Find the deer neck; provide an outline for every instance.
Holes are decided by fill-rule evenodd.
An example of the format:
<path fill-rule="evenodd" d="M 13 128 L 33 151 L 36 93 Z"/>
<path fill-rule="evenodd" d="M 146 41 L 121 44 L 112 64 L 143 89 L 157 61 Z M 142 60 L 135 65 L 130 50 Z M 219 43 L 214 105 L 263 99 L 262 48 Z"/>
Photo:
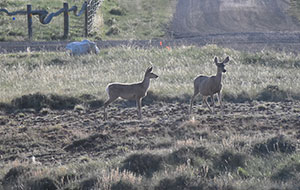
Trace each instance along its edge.
<path fill-rule="evenodd" d="M 221 83 L 222 77 L 222 71 L 218 68 L 216 76 L 216 80 L 220 83 Z"/>
<path fill-rule="evenodd" d="M 144 78 L 141 84 L 142 84 L 143 87 L 145 91 L 149 88 L 150 82 L 150 78 L 146 77 L 144 77 Z"/>

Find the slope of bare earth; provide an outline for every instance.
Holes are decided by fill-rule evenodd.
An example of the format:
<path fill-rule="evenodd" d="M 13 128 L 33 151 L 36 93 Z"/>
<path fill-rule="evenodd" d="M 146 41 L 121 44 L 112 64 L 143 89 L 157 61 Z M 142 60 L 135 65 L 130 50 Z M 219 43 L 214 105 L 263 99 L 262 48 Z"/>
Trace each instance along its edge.
<path fill-rule="evenodd" d="M 178 38 L 210 34 L 238 33 L 263 32 L 291 32 L 300 31 L 300 24 L 297 19 L 289 15 L 289 10 L 290 8 L 289 1 L 281 0 L 203 0 L 179 0 L 177 5 L 176 12 L 174 16 L 171 28 L 171 32 L 174 37 Z"/>
<path fill-rule="evenodd" d="M 290 9 L 289 1 L 283 0 L 190 0 L 178 0 L 177 7 L 168 31 L 171 37 L 170 39 L 138 40 L 98 41 L 97 45 L 101 48 L 123 45 L 130 45 L 142 47 L 146 47 L 151 46 L 160 47 L 160 41 L 164 41 L 164 43 L 170 46 L 185 45 L 191 45 L 202 46 L 208 44 L 214 44 L 245 51 L 259 51 L 267 49 L 299 53 L 300 49 L 300 21 L 289 15 Z M 24 51 L 65 51 L 65 47 L 68 41 L 54 41 L 52 42 L 0 42 L 0 53 L 4 53 Z"/>
<path fill-rule="evenodd" d="M 0 137 L 1 151 L 0 163 L 4 164 L 16 160 L 29 160 L 31 156 L 35 156 L 37 160 L 46 165 L 57 165 L 70 163 L 80 159 L 80 156 L 89 155 L 90 159 L 105 158 L 113 158 L 124 154 L 129 151 L 169 147 L 178 140 L 197 139 L 206 138 L 207 135 L 217 135 L 220 140 L 227 132 L 231 135 L 252 137 L 256 136 L 263 137 L 275 136 L 279 134 L 283 134 L 287 136 L 295 142 L 299 142 L 300 136 L 299 126 L 300 126 L 300 102 L 281 102 L 275 103 L 269 102 L 233 103 L 225 102 L 225 113 L 222 118 L 219 108 L 216 109 L 217 114 L 212 115 L 208 110 L 197 103 L 194 107 L 194 119 L 190 120 L 187 115 L 188 109 L 188 103 L 172 103 L 158 102 L 151 105 L 145 105 L 143 108 L 144 120 L 136 120 L 136 107 L 127 108 L 121 105 L 115 104 L 108 108 L 109 121 L 103 121 L 103 113 L 102 109 L 90 110 L 90 109 L 64 110 L 60 111 L 50 110 L 42 110 L 39 112 L 21 112 L 10 114 L 1 113 L 0 118 Z"/>

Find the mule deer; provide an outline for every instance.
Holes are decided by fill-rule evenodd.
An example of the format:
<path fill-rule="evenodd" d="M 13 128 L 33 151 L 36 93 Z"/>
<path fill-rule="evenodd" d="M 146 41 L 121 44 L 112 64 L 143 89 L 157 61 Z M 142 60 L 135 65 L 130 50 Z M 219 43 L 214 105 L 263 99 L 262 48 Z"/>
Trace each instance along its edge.
<path fill-rule="evenodd" d="M 221 94 L 222 84 L 221 85 L 222 73 L 226 73 L 225 67 L 225 63 L 229 62 L 229 57 L 227 57 L 224 61 L 219 63 L 217 57 L 216 58 L 215 56 L 214 61 L 217 67 L 217 74 L 214 76 L 203 76 L 201 75 L 195 78 L 194 83 L 194 94 L 191 99 L 189 112 L 191 115 L 192 111 L 192 107 L 194 99 L 199 93 L 203 96 L 203 103 L 204 103 L 208 106 L 209 110 L 213 113 L 214 112 L 209 105 L 207 101 L 208 95 L 209 97 L 210 95 L 213 106 L 213 110 L 214 108 L 214 104 L 215 104 L 214 100 L 213 95 L 217 93 L 218 95 L 218 100 L 221 107 L 223 113 L 223 107 L 221 98 Z"/>
<path fill-rule="evenodd" d="M 152 71 L 152 67 L 148 67 L 146 71 L 144 77 L 144 79 L 140 82 L 128 84 L 122 83 L 112 83 L 107 86 L 106 91 L 108 94 L 109 98 L 104 104 L 104 118 L 106 121 L 107 117 L 106 108 L 110 103 L 114 101 L 118 98 L 120 97 L 124 99 L 131 100 L 135 100 L 136 102 L 137 107 L 138 111 L 138 119 L 142 118 L 141 110 L 141 106 L 142 98 L 146 96 L 147 95 L 147 91 L 149 87 L 151 78 L 157 78 L 159 77 L 155 74 L 150 71 Z"/>

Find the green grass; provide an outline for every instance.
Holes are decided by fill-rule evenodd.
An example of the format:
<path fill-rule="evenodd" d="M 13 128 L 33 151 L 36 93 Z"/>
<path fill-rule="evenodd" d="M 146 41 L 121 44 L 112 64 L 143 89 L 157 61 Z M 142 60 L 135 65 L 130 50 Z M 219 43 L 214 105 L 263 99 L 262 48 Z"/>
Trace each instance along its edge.
<path fill-rule="evenodd" d="M 104 39 L 102 40 L 139 39 L 168 38 L 168 34 L 167 30 L 174 14 L 177 0 L 104 0 L 101 5 L 99 10 L 97 10 L 93 26 L 89 34 L 89 38 L 95 40 Z M 16 20 L 14 22 L 11 16 L 6 16 L 6 13 L 0 13 L 0 22 L 1 26 L 0 33 L 0 41 L 22 41 L 28 39 L 27 34 L 26 16 L 16 16 Z M 55 17 L 51 24 L 45 25 L 40 24 L 37 17 L 34 17 L 33 22 L 33 40 L 51 41 L 52 40 L 61 40 L 63 35 L 63 16 Z M 33 6 L 32 9 L 44 9 L 51 13 L 56 11 L 63 7 L 63 2 L 68 2 L 70 7 L 76 5 L 80 9 L 82 5 L 82 1 L 72 0 L 63 1 L 59 0 L 50 1 L 40 0 L 34 0 L 30 2 Z M 76 17 L 70 12 L 70 29 L 69 40 L 82 40 L 84 32 L 83 30 L 84 20 L 83 14 L 81 17 Z M 27 2 L 20 0 L 5 0 L 0 2 L 0 7 L 8 9 L 10 11 L 25 10 Z M 291 3 L 290 13 L 300 19 L 299 10 L 300 9 L 299 0 L 293 0 Z"/>
<path fill-rule="evenodd" d="M 106 146 L 113 147 L 118 155 L 107 158 L 80 154 L 73 160 L 60 164 L 35 165 L 29 162 L 28 158 L 23 161 L 8 161 L 0 169 L 1 189 L 8 189 L 12 186 L 30 189 L 45 189 L 52 185 L 62 189 L 79 189 L 85 187 L 108 190 L 121 189 L 180 190 L 185 188 L 194 189 L 258 189 L 269 190 L 273 188 L 295 190 L 299 188 L 300 157 L 296 131 L 269 131 L 250 129 L 252 120 L 230 125 L 224 129 L 218 116 L 205 119 L 203 115 L 199 121 L 181 121 L 173 125 L 161 124 L 161 120 L 145 120 L 153 124 L 135 123 L 128 125 L 116 121 L 110 122 L 103 122 L 98 119 L 96 113 L 103 114 L 99 108 L 99 112 L 92 112 L 97 122 L 95 132 L 87 132 L 92 126 L 81 127 L 72 122 L 65 125 L 58 123 L 39 124 L 34 127 L 27 127 L 28 117 L 27 112 L 16 113 L 18 120 L 24 120 L 25 124 L 5 128 L 5 123 L 12 122 L 10 126 L 14 124 L 15 120 L 9 120 L 14 114 L 0 116 L 2 138 L 3 142 L 12 142 L 17 145 L 8 150 L 5 143 L 0 145 L 0 152 L 11 153 L 24 151 L 24 147 L 37 147 L 38 155 L 43 155 L 59 144 L 60 150 L 65 153 L 83 149 L 94 152 L 102 150 L 99 142 L 104 139 Z M 212 59 L 217 55 L 221 60 L 230 55 L 231 61 L 226 65 L 227 72 L 224 76 L 223 84 L 226 101 L 234 101 L 242 95 L 252 101 L 260 97 L 279 96 L 273 101 L 283 101 L 287 99 L 299 99 L 300 59 L 299 55 L 271 52 L 245 53 L 212 45 L 202 47 L 173 47 L 169 50 L 156 48 L 143 49 L 135 47 L 122 47 L 103 49 L 99 55 L 70 56 L 62 52 L 30 52 L 14 54 L 1 54 L 0 79 L 1 83 L 0 102 L 8 102 L 23 95 L 37 93 L 76 97 L 88 94 L 95 96 L 101 100 L 106 99 L 105 88 L 109 82 L 133 82 L 141 80 L 147 67 L 153 64 L 153 72 L 160 76 L 150 84 L 151 98 L 158 96 L 162 100 L 176 98 L 187 103 L 193 91 L 192 80 L 199 74 L 211 75 L 217 72 Z M 53 118 L 48 107 L 37 113 L 37 119 L 42 119 L 44 114 Z M 146 149 L 131 149 L 133 145 L 144 143 L 143 139 L 149 140 Z M 253 104 L 259 110 L 269 109 L 263 102 L 257 102 Z M 119 139 L 118 133 L 112 134 L 119 130 L 127 136 L 123 139 Z M 49 150 L 40 150 L 39 144 L 48 144 Z M 78 116 L 87 117 L 79 111 L 86 107 L 77 106 Z M 206 125 L 201 122 L 211 120 L 211 125 Z M 33 152 L 22 152 L 27 155 L 33 155 Z M 163 128 L 165 132 L 154 132 Z M 59 118 L 67 117 L 63 113 Z M 234 117 L 242 117 L 237 113 Z M 249 117 L 253 117 L 253 113 L 249 113 Z M 53 138 L 57 141 L 53 145 Z M 34 102 L 36 96 L 30 101 Z M 283 92 L 287 96 L 281 96 Z M 280 136 L 274 135 L 280 132 Z"/>
<path fill-rule="evenodd" d="M 101 8 L 98 10 L 94 19 L 94 24 L 89 34 L 90 38 L 95 40 L 104 39 L 149 39 L 161 37 L 165 37 L 167 35 L 166 31 L 175 10 L 176 0 L 169 0 L 165 1 L 155 0 L 106 0 L 101 4 Z M 0 33 L 0 41 L 22 41 L 28 39 L 27 28 L 27 20 L 26 15 L 15 16 L 14 22 L 12 16 L 8 16 L 4 13 L 0 13 L 0 22 L 1 26 Z M 63 14 L 54 18 L 50 24 L 42 25 L 39 21 L 37 15 L 33 19 L 33 40 L 51 41 L 52 40 L 61 40 L 63 35 Z M 80 9 L 82 5 L 82 1 L 72 0 L 63 1 L 61 0 L 48 1 L 42 0 L 34 0 L 30 2 L 33 10 L 42 9 L 47 10 L 49 13 L 57 11 L 63 7 L 63 2 L 68 2 L 70 7 L 75 5 Z M 83 27 L 84 25 L 84 15 L 76 17 L 70 12 L 70 27 L 69 40 L 82 40 L 84 33 Z M 18 10 L 26 10 L 27 2 L 20 0 L 5 0 L 0 3 L 0 8 L 5 8 L 10 12 Z"/>
<path fill-rule="evenodd" d="M 6 13 L 0 12 L 0 22 L 1 26 L 0 33 L 0 41 L 21 41 L 28 40 L 27 17 L 26 15 L 7 16 Z M 29 3 L 25 1 L 19 0 L 5 0 L 0 3 L 0 8 L 4 8 L 11 12 L 22 10 L 26 10 L 27 3 L 32 5 L 32 10 L 45 10 L 51 13 L 56 12 L 62 8 L 64 2 L 69 2 L 69 8 L 76 5 L 80 11 L 82 3 L 78 1 L 74 0 L 68 0 L 64 1 L 60 0 L 47 1 L 43 0 L 33 0 Z M 53 18 L 49 24 L 44 25 L 39 22 L 38 16 L 33 16 L 33 40 L 42 41 L 61 40 L 63 36 L 64 29 L 63 28 L 63 13 L 58 16 Z M 80 39 L 84 34 L 83 25 L 84 27 L 84 14 L 79 17 L 73 16 L 75 15 L 70 11 L 70 28 L 69 39 Z M 12 18 L 15 17 L 15 20 Z"/>
<path fill-rule="evenodd" d="M 177 190 L 186 188 L 193 189 L 261 189 L 265 190 L 273 188 L 296 190 L 300 185 L 298 181 L 300 168 L 300 156 L 299 152 L 295 152 L 288 154 L 283 153 L 279 151 L 274 152 L 269 155 L 257 156 L 250 153 L 254 142 L 264 141 L 256 136 L 234 136 L 234 135 L 225 140 L 233 143 L 223 144 L 218 142 L 218 138 L 213 137 L 197 140 L 176 141 L 167 149 L 158 149 L 137 151 L 126 154 L 122 156 L 107 160 L 101 158 L 92 160 L 87 156 L 82 156 L 77 159 L 76 162 L 57 166 L 46 166 L 36 165 L 26 162 L 12 162 L 0 170 L 0 175 L 5 183 L 4 187 L 8 188 L 9 176 L 14 181 L 10 183 L 18 186 L 35 187 L 33 181 L 39 181 L 37 189 L 42 189 L 51 182 L 61 189 L 78 189 L 84 186 L 107 190 L 112 189 L 173 189 Z M 9 175 L 9 170 L 18 169 L 17 175 Z M 41 179 L 49 179 L 47 183 L 43 183 Z M 241 145 L 239 140 L 243 140 L 243 145 Z"/>
<path fill-rule="evenodd" d="M 300 0 L 291 0 L 291 8 L 290 10 L 291 14 L 295 16 L 300 22 Z"/>
<path fill-rule="evenodd" d="M 103 2 L 100 11 L 103 21 L 101 27 L 101 37 L 104 39 L 144 39 L 161 38 L 167 36 L 167 30 L 173 14 L 175 10 L 177 0 L 167 0 L 163 1 L 159 0 L 141 0 L 137 1 L 129 0 L 108 0 Z M 118 10 L 119 14 L 113 13 L 114 10 Z"/>
<path fill-rule="evenodd" d="M 183 99 L 192 95 L 193 91 L 193 80 L 198 74 L 209 75 L 214 75 L 216 72 L 216 67 L 213 62 L 214 55 L 223 60 L 226 56 L 231 56 L 231 61 L 226 65 L 227 72 L 223 77 L 223 90 L 225 98 L 229 101 L 238 101 L 243 98 L 246 100 L 266 100 L 277 101 L 294 98 L 299 100 L 300 87 L 298 82 L 300 78 L 299 55 L 271 52 L 247 53 L 243 53 L 229 49 L 218 47 L 214 45 L 209 45 L 201 48 L 195 47 L 175 47 L 170 50 L 153 48 L 147 49 L 142 49 L 134 47 L 123 47 L 103 49 L 99 55 L 89 55 L 74 57 L 61 52 L 53 52 L 49 53 L 41 52 L 36 52 L 12 54 L 1 54 L 0 59 L 2 60 L 0 72 L 1 82 L 0 102 L 9 102 L 13 99 L 24 95 L 36 93 L 47 94 L 54 94 L 78 97 L 84 94 L 89 94 L 97 97 L 102 100 L 106 99 L 105 87 L 112 82 L 136 82 L 142 80 L 145 70 L 148 66 L 153 65 L 153 72 L 160 76 L 158 79 L 152 81 L 150 88 L 154 95 L 160 97 L 179 98 Z M 273 99 L 267 99 L 271 92 Z"/>

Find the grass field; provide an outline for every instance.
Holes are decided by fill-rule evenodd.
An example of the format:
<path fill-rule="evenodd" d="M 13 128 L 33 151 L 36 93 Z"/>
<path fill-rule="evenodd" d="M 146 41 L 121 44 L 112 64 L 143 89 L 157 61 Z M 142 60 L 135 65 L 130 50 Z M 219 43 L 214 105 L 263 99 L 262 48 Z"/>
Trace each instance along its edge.
<path fill-rule="evenodd" d="M 299 55 L 271 52 L 246 53 L 218 47 L 213 44 L 202 47 L 171 47 L 171 49 L 124 47 L 102 49 L 100 55 L 89 55 L 73 57 L 61 52 L 30 52 L 14 54 L 1 54 L 1 85 L 0 146 L 1 157 L 0 168 L 1 189 L 92 189 L 117 190 L 131 189 L 138 190 L 167 190 L 198 189 L 202 190 L 225 189 L 231 190 L 254 189 L 272 190 L 276 189 L 299 190 L 300 155 L 299 150 L 299 116 L 300 110 L 299 97 L 300 59 Z M 187 116 L 188 103 L 193 90 L 192 83 L 194 77 L 199 74 L 211 75 L 217 71 L 213 61 L 214 55 L 222 59 L 229 55 L 231 60 L 226 67 L 227 71 L 223 80 L 225 104 L 225 113 L 222 117 L 219 113 L 213 115 L 204 107 L 200 106 L 198 100 L 192 119 Z M 153 65 L 153 72 L 161 76 L 151 83 L 149 96 L 145 99 L 143 109 L 144 120 L 136 120 L 135 105 L 115 103 L 108 108 L 110 121 L 103 121 L 101 103 L 106 99 L 105 88 L 109 82 L 134 82 L 142 79 L 145 70 L 149 65 Z M 77 100 L 83 98 L 97 100 L 99 105 L 92 108 Z M 7 113 L 5 108 L 10 107 L 2 103 L 9 104 L 14 108 Z M 47 104 L 51 100 L 57 107 Z M 46 102 L 43 95 L 50 95 Z M 31 160 L 34 155 L 37 161 Z"/>
<path fill-rule="evenodd" d="M 149 39 L 167 36 L 167 28 L 175 9 L 176 0 L 158 1 L 160 0 L 133 0 L 120 1 L 118 0 L 106 0 L 101 4 L 101 8 L 97 12 L 94 20 L 94 24 L 90 31 L 89 38 L 97 40 L 101 39 L 105 40 L 110 39 Z M 27 34 L 27 25 L 23 24 L 27 22 L 26 15 L 12 16 L 8 16 L 4 13 L 0 13 L 0 22 L 1 26 L 7 26 L 0 29 L 0 41 L 23 41 L 28 39 Z M 34 17 L 33 22 L 33 40 L 43 41 L 56 40 L 62 40 L 63 32 L 63 15 L 61 15 L 52 19 L 51 24 L 43 25 L 39 22 L 38 17 Z M 55 12 L 63 7 L 63 2 L 68 2 L 70 7 L 75 5 L 80 9 L 82 5 L 83 1 L 73 0 L 62 1 L 62 0 L 49 1 L 41 0 L 30 1 L 33 10 L 46 10 L 50 13 Z M 76 17 L 70 12 L 70 29 L 69 40 L 82 40 L 84 33 L 83 27 L 84 25 L 84 15 Z M 19 0 L 5 0 L 0 3 L 0 8 L 5 8 L 11 12 L 19 10 L 26 10 L 27 1 Z"/>
<path fill-rule="evenodd" d="M 0 32 L 0 41 L 21 41 L 28 40 L 28 33 L 27 24 L 27 19 L 26 15 L 7 16 L 6 14 L 1 12 L 0 15 L 0 20 L 1 26 L 7 26 L 5 27 L 1 27 Z M 11 0 L 5 0 L 0 3 L 0 7 L 6 9 L 10 12 L 21 10 L 26 10 L 27 3 L 32 5 L 32 10 L 45 10 L 51 13 L 56 12 L 62 8 L 64 2 L 68 2 L 70 7 L 76 5 L 80 11 L 82 3 L 78 1 L 74 0 L 68 0 L 64 1 L 58 0 L 50 1 L 52 2 L 41 0 L 33 0 L 29 3 L 25 1 L 21 1 L 19 0 L 15 1 Z M 57 17 L 54 17 L 50 23 L 45 25 L 41 24 L 37 16 L 33 16 L 33 40 L 40 41 L 58 40 L 62 40 L 63 34 L 63 13 Z M 79 17 L 75 17 L 73 13 L 70 13 L 70 39 L 80 39 L 84 34 L 83 25 L 84 27 L 84 15 Z"/>
<path fill-rule="evenodd" d="M 139 39 L 166 38 L 168 34 L 167 30 L 176 6 L 176 0 L 167 0 L 163 1 L 157 0 L 104 0 L 95 16 L 93 28 L 91 30 L 89 38 L 96 40 L 102 39 L 105 40 L 116 40 L 120 39 L 124 40 Z M 6 27 L 1 27 L 0 32 L 0 41 L 20 41 L 27 40 L 27 27 L 23 24 L 27 22 L 25 16 L 15 16 L 15 21 L 12 16 L 7 16 L 3 13 L 0 13 L 0 25 Z M 40 24 L 37 17 L 33 19 L 33 40 L 40 40 L 44 41 L 51 40 L 61 40 L 63 35 L 63 16 L 55 17 L 51 24 L 45 25 Z M 61 1 L 61 0 L 48 1 L 42 0 L 32 0 L 33 9 L 44 9 L 51 13 L 57 11 L 63 7 L 63 2 L 68 2 L 70 7 L 75 5 L 81 9 L 82 1 L 74 0 Z M 83 30 L 84 20 L 83 16 L 79 17 L 76 17 L 70 14 L 70 31 L 69 40 L 81 40 L 84 34 Z M 5 0 L 0 2 L 0 8 L 6 8 L 11 12 L 13 11 L 26 9 L 26 1 L 16 0 Z M 299 12 L 299 0 L 292 0 L 291 3 L 290 13 L 300 19 Z"/>
<path fill-rule="evenodd" d="M 0 54 L 0 190 L 14 189 L 21 190 L 59 189 L 70 190 L 92 189 L 113 190 L 180 190 L 186 189 L 213 190 L 282 190 L 299 190 L 300 156 L 299 130 L 300 120 L 300 55 L 279 52 L 265 51 L 254 53 L 247 53 L 211 45 L 202 47 L 186 46 L 163 48 L 144 48 L 126 46 L 102 49 L 99 55 L 70 56 L 64 52 L 32 52 Z M 106 0 L 103 5 L 96 20 L 103 29 L 92 34 L 95 39 L 146 39 L 166 36 L 165 31 L 175 0 L 160 1 L 132 0 Z M 216 67 L 213 62 L 215 55 L 220 59 L 230 56 L 223 79 L 224 115 L 220 113 L 218 105 L 215 114 L 211 114 L 200 102 L 200 96 L 195 102 L 193 115 L 189 116 L 187 112 L 190 98 L 193 92 L 193 79 L 198 75 L 212 75 L 216 73 Z M 142 79 L 146 68 L 151 65 L 159 78 L 150 82 L 150 91 L 143 102 L 143 120 L 136 120 L 136 104 L 125 101 L 118 101 L 108 107 L 109 121 L 103 121 L 102 103 L 107 97 L 105 88 L 109 82 L 135 82 Z M 25 21 L 17 18 L 18 23 L 11 24 L 10 17 L 0 16 L 1 27 L 0 34 L 1 41 L 26 39 L 26 32 L 8 29 Z M 35 36 L 35 40 L 56 40 L 61 34 L 57 27 L 45 28 Z M 52 1 L 51 7 L 43 0 L 34 2 L 49 10 L 62 7 L 62 1 Z M 0 2 L 0 6 L 24 7 L 25 1 L 4 0 Z M 73 33 L 70 39 L 76 39 L 81 33 Z M 80 4 L 79 1 L 73 0 L 69 4 Z M 61 22 L 56 22 L 51 26 L 58 26 Z M 132 6 L 136 11 L 132 12 Z"/>
<path fill-rule="evenodd" d="M 30 93 L 55 94 L 78 97 L 84 94 L 91 94 L 103 100 L 106 99 L 105 88 L 109 82 L 133 82 L 141 80 L 145 70 L 148 66 L 153 65 L 155 73 L 159 75 L 159 79 L 152 81 L 150 90 L 159 97 L 183 98 L 187 95 L 190 96 L 193 91 L 193 80 L 198 74 L 211 75 L 216 73 L 216 68 L 213 63 L 214 55 L 222 59 L 227 55 L 232 58 L 227 67 L 228 72 L 224 76 L 223 81 L 225 85 L 223 90 L 225 99 L 235 101 L 255 100 L 259 99 L 264 100 L 268 98 L 268 91 L 273 89 L 274 97 L 269 97 L 280 100 L 289 99 L 299 99 L 299 82 L 300 77 L 299 66 L 299 55 L 271 52 L 247 53 L 243 53 L 229 49 L 220 48 L 214 45 L 211 45 L 200 48 L 196 47 L 175 47 L 170 50 L 153 48 L 147 49 L 143 49 L 132 47 L 126 47 L 103 49 L 99 55 L 90 55 L 78 57 L 73 57 L 64 53 L 56 52 L 48 53 L 40 52 L 36 52 L 12 54 L 4 54 L 0 55 L 2 62 L 0 73 L 2 89 L 0 93 L 0 102 L 8 102 L 17 97 Z M 266 97 L 263 97 L 265 92 Z"/>
<path fill-rule="evenodd" d="M 0 97 L 1 106 L 0 125 L 0 150 L 1 154 L 0 177 L 2 181 L 2 189 L 21 189 L 25 187 L 29 189 L 82 189 L 89 188 L 113 190 L 134 189 L 166 190 L 197 189 L 280 189 L 297 190 L 300 186 L 298 180 L 300 176 L 299 134 L 298 130 L 300 106 L 299 101 L 300 55 L 271 52 L 245 53 L 212 45 L 202 47 L 172 47 L 168 49 L 152 48 L 122 47 L 103 49 L 99 55 L 70 56 L 62 52 L 30 52 L 14 54 L 1 54 L 0 84 L 1 88 Z M 193 91 L 192 80 L 199 74 L 211 75 L 216 73 L 216 68 L 213 62 L 214 55 L 223 60 L 227 55 L 231 57 L 223 82 L 223 88 L 225 103 L 225 116 L 213 115 L 197 101 L 192 119 L 187 116 L 188 103 Z M 143 109 L 144 120 L 136 121 L 135 106 L 127 103 L 114 103 L 108 110 L 111 120 L 107 122 L 102 121 L 103 115 L 101 106 L 106 98 L 105 87 L 109 82 L 134 82 L 142 79 L 145 69 L 151 65 L 159 78 L 152 81 L 149 94 L 145 99 Z M 36 156 L 37 162 L 32 162 L 32 156 Z"/>
<path fill-rule="evenodd" d="M 167 30 L 176 6 L 176 0 L 167 0 L 163 1 L 159 0 L 141 0 L 137 1 L 127 0 L 116 0 L 114 1 L 104 1 L 101 7 L 99 16 L 103 16 L 102 17 L 103 22 L 98 24 L 101 31 L 101 37 L 104 39 L 143 39 L 162 38 L 167 36 Z"/>
<path fill-rule="evenodd" d="M 290 10 L 292 15 L 293 15 L 299 19 L 300 21 L 300 10 L 299 12 L 300 8 L 300 1 L 298 0 L 292 0 L 290 1 L 292 6 L 291 5 L 291 10 Z"/>

